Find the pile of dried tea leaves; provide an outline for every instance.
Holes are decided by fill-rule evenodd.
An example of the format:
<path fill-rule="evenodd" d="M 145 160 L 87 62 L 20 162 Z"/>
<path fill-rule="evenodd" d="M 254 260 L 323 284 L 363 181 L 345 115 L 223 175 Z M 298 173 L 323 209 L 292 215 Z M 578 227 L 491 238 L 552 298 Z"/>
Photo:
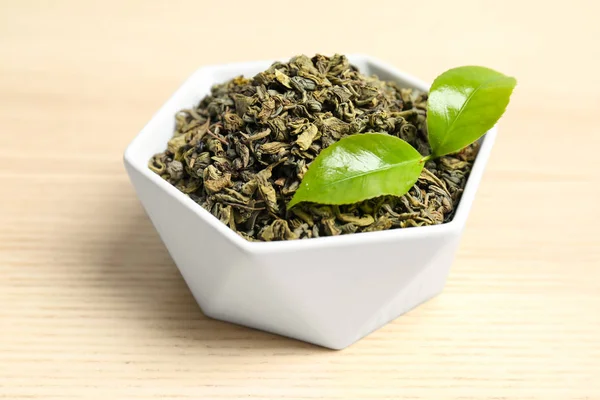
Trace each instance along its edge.
<path fill-rule="evenodd" d="M 353 205 L 331 206 L 303 203 L 287 211 L 286 205 L 292 197 L 312 160 L 326 147 L 346 136 L 368 132 L 381 132 L 398 137 L 408 142 L 423 155 L 430 154 L 426 126 L 427 94 L 363 75 L 342 55 L 308 57 L 301 54 L 284 63 L 276 62 L 267 70 L 249 79 L 241 76 L 213 87 L 210 93 L 195 108 L 182 110 L 176 116 L 176 130 L 165 151 L 152 157 L 149 167 L 246 239 L 253 241 L 289 240 L 437 224 L 451 221 L 478 149 L 477 144 L 469 146 L 459 153 L 428 161 L 416 185 L 403 197 L 384 196 Z"/>

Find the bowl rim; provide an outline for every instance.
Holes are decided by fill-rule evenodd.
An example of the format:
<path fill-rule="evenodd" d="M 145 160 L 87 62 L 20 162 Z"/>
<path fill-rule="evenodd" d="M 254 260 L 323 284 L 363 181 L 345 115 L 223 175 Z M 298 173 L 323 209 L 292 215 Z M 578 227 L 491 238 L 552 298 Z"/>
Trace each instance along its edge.
<path fill-rule="evenodd" d="M 192 211 L 200 218 L 246 253 L 258 254 L 297 251 L 333 246 L 342 247 L 403 240 L 436 237 L 451 234 L 460 234 L 464 227 L 497 135 L 497 126 L 492 127 L 480 140 L 481 145 L 452 220 L 443 224 L 369 232 L 358 232 L 352 234 L 305 239 L 267 242 L 252 242 L 242 237 L 186 195 L 148 168 L 147 163 L 140 163 L 135 156 L 136 146 L 148 132 L 152 121 L 180 97 L 189 84 L 202 73 L 224 69 L 235 70 L 247 70 L 251 68 L 261 68 L 286 57 L 264 60 L 206 65 L 200 67 L 187 78 L 169 98 L 153 115 L 128 145 L 123 155 L 123 161 L 126 166 L 133 169 Z M 399 70 L 395 67 L 374 57 L 358 53 L 346 54 L 351 63 L 361 62 L 369 64 L 385 71 L 395 79 L 408 82 L 411 86 L 429 92 L 430 85 L 413 76 Z"/>

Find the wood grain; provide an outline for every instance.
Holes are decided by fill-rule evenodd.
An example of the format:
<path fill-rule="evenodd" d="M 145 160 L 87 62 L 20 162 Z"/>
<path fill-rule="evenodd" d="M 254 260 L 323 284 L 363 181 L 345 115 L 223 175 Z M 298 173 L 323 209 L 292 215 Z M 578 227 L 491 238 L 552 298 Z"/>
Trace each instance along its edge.
<path fill-rule="evenodd" d="M 522 1 L 332 2 L 309 0 L 298 2 L 158 2 L 0 1 L 0 358 L 0 397 L 10 399 L 160 399 L 512 399 L 600 399 L 600 291 L 599 132 L 596 119 L 600 110 L 600 33 L 597 2 L 576 0 L 565 3 Z M 164 101 L 194 69 L 205 64 L 272 58 L 315 53 L 368 53 L 428 80 L 446 68 L 463 64 L 482 64 L 516 76 L 520 82 L 505 118 L 444 293 L 342 352 L 330 351 L 276 336 L 204 318 L 134 195 L 121 163 L 122 150 Z"/>

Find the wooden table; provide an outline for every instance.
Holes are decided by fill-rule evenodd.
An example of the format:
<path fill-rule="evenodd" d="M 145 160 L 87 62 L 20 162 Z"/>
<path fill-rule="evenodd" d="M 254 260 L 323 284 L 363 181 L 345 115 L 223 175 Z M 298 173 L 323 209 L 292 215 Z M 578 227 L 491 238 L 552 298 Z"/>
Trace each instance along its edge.
<path fill-rule="evenodd" d="M 600 114 L 600 33 L 597 2 L 574 0 L 564 3 L 506 0 L 502 2 L 473 1 L 369 2 L 284 1 L 196 2 L 102 1 L 3 1 L 0 6 L 0 393 L 1 399 L 133 398 L 214 399 L 256 398 L 269 399 L 600 399 L 600 155 L 600 132 L 596 124 Z M 463 64 L 482 64 L 516 76 L 520 82 L 504 120 L 444 293 L 340 353 L 204 317 L 134 195 L 121 163 L 122 150 L 164 101 L 199 65 L 317 53 L 369 53 L 429 81 L 446 68 Z"/>

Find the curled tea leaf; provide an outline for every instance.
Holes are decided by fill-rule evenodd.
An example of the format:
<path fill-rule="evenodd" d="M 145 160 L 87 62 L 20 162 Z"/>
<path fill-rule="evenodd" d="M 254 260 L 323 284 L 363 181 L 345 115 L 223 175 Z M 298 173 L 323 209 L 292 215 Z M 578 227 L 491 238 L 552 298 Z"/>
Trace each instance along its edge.
<path fill-rule="evenodd" d="M 204 171 L 203 180 L 205 189 L 210 193 L 215 193 L 221 191 L 223 188 L 232 186 L 231 179 L 231 174 L 226 173 L 226 174 L 221 173 L 219 170 L 212 165 L 209 165 Z"/>
<path fill-rule="evenodd" d="M 276 213 L 278 212 L 277 197 L 276 191 L 273 187 L 269 180 L 271 173 L 270 169 L 265 169 L 260 171 L 256 176 L 258 187 L 258 191 L 260 195 L 265 202 L 267 207 L 271 212 Z"/>
<path fill-rule="evenodd" d="M 275 72 L 275 76 L 277 80 L 287 88 L 291 88 L 290 83 L 290 78 L 285 74 L 280 71 L 281 70 L 276 69 Z"/>
<path fill-rule="evenodd" d="M 304 132 L 300 134 L 297 138 L 296 142 L 301 150 L 307 150 L 315 139 L 318 138 L 319 132 L 317 128 L 314 124 L 308 124 Z"/>

